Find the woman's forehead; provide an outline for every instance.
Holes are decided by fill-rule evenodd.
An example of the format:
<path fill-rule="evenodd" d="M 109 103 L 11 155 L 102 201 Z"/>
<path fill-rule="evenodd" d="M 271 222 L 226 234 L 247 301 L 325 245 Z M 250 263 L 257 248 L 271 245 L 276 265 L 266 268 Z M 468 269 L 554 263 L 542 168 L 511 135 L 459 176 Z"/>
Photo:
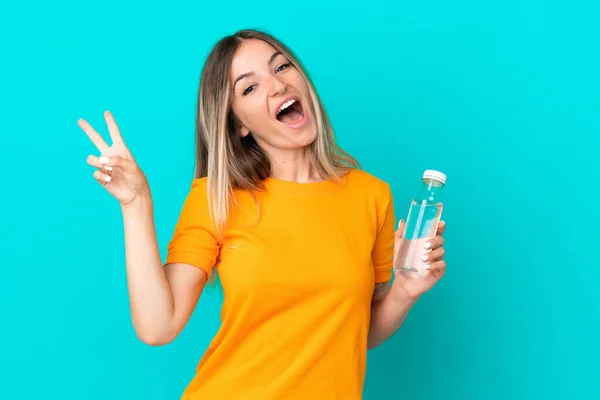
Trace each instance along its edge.
<path fill-rule="evenodd" d="M 263 68 L 267 68 L 271 57 L 278 51 L 273 46 L 266 42 L 256 39 L 247 39 L 241 43 L 233 57 L 231 67 L 231 76 L 237 76 L 246 73 L 251 72 L 256 69 Z"/>

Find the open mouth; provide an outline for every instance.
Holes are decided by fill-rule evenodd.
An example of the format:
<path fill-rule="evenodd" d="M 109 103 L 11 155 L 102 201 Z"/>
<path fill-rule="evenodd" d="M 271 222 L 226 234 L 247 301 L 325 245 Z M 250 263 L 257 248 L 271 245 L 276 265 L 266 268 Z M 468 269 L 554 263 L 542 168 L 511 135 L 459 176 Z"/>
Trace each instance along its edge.
<path fill-rule="evenodd" d="M 305 119 L 304 112 L 300 101 L 295 99 L 291 99 L 282 104 L 276 116 L 277 120 L 284 123 L 289 126 L 294 127 L 302 123 Z"/>

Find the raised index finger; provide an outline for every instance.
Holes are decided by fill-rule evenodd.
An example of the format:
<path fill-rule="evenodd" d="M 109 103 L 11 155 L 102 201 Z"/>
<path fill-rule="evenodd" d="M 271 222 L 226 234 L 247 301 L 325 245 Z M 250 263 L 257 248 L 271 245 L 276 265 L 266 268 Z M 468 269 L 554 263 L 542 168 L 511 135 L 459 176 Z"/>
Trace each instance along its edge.
<path fill-rule="evenodd" d="M 109 147 L 107 144 L 101 136 L 101 135 L 94 130 L 89 123 L 82 118 L 78 119 L 78 124 L 102 154 L 108 153 Z"/>
<path fill-rule="evenodd" d="M 104 111 L 104 115 L 108 128 L 113 143 L 120 141 L 121 143 L 122 141 L 122 137 L 119 129 L 112 114 L 109 110 Z"/>

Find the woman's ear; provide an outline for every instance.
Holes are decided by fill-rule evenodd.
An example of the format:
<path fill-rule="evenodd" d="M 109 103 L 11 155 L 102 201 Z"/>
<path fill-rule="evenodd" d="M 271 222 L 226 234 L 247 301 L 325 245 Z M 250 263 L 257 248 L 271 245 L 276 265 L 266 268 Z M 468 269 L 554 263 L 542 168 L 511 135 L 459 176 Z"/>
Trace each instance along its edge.
<path fill-rule="evenodd" d="M 233 113 L 231 111 L 228 117 L 228 122 L 237 132 L 239 136 L 243 138 L 247 136 L 250 132 Z"/>
<path fill-rule="evenodd" d="M 241 137 L 245 137 L 251 132 L 248 129 L 243 126 L 241 126 L 239 130 L 240 135 Z"/>

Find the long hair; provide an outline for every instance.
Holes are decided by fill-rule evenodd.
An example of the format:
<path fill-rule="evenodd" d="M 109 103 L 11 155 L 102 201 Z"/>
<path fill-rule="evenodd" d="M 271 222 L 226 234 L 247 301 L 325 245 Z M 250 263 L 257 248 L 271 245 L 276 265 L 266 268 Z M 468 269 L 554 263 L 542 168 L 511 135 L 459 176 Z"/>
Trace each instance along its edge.
<path fill-rule="evenodd" d="M 336 143 L 333 129 L 326 112 L 308 74 L 299 60 L 289 48 L 270 34 L 257 30 L 245 29 L 225 37 L 218 41 L 208 56 L 201 74 L 198 94 L 196 124 L 196 157 L 195 178 L 207 177 L 208 203 L 213 222 L 221 241 L 224 228 L 227 223 L 233 197 L 233 190 L 240 189 L 252 192 L 263 190 L 262 181 L 270 175 L 271 169 L 270 159 L 253 138 L 251 133 L 242 138 L 238 133 L 239 123 L 231 108 L 231 97 L 230 70 L 233 58 L 241 43 L 248 39 L 257 39 L 268 43 L 281 53 L 302 75 L 307 83 L 317 124 L 317 137 L 307 148 L 312 167 L 322 179 L 339 180 L 349 169 L 360 167 L 358 162 L 339 147 Z"/>

